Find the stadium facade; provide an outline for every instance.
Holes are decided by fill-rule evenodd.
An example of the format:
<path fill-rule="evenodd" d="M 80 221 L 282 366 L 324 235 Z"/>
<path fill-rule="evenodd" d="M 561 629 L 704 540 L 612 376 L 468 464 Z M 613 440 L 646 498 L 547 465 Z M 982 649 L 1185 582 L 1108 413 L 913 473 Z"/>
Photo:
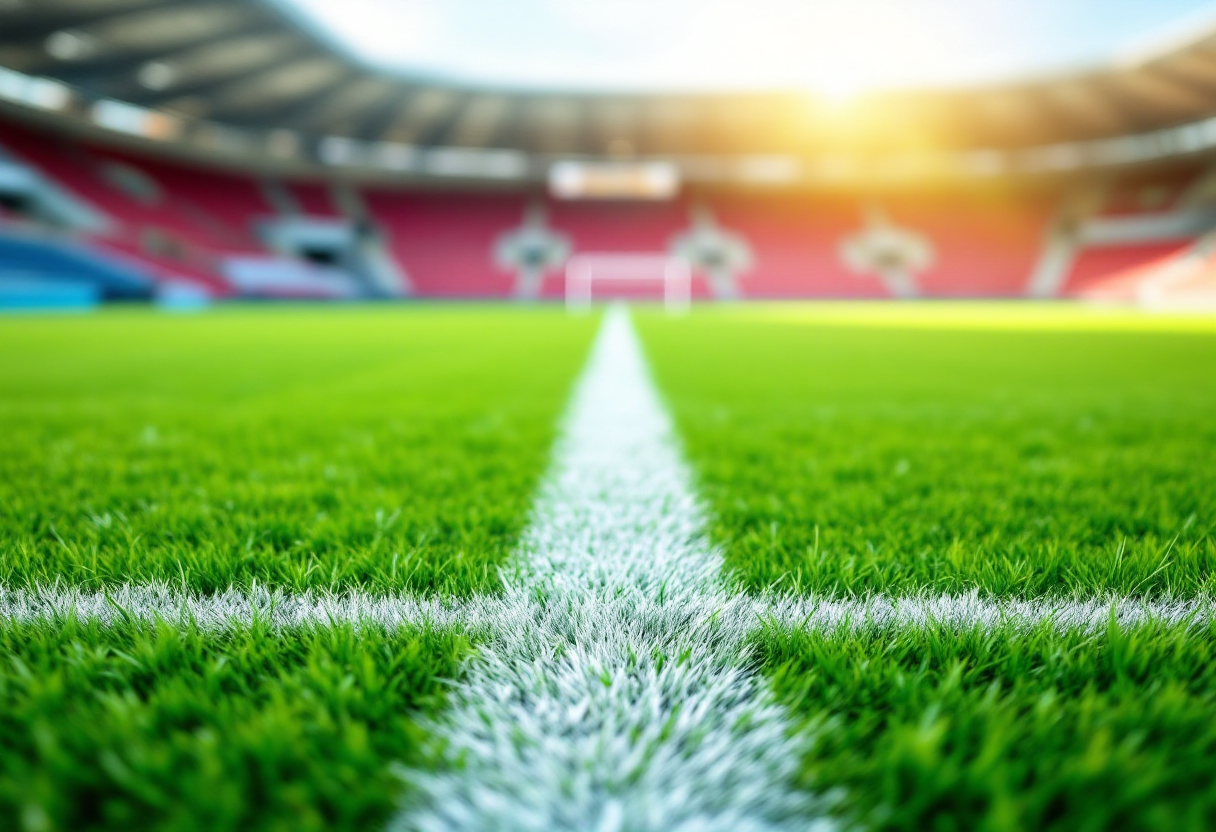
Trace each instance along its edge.
<path fill-rule="evenodd" d="M 594 252 L 671 252 L 693 263 L 695 297 L 1091 297 L 1165 303 L 1213 295 L 1207 270 L 1208 234 L 1216 228 L 1216 35 L 1207 31 L 1132 62 L 981 88 L 877 92 L 843 103 L 800 92 L 624 95 L 472 87 L 427 77 L 408 77 L 359 61 L 274 2 L 254 0 L 55 0 L 0 4 L 0 281 L 6 304 L 88 303 L 105 298 L 157 297 L 178 304 L 223 297 L 561 297 L 567 257 Z"/>

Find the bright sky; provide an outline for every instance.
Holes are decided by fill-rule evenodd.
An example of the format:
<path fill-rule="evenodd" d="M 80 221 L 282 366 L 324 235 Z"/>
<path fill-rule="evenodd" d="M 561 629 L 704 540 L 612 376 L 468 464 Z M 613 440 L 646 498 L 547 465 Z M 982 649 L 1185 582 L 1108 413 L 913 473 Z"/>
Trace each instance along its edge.
<path fill-rule="evenodd" d="M 967 84 L 1082 66 L 1116 58 L 1167 41 L 1201 24 L 1216 24 L 1215 0 L 278 0 L 295 7 L 319 28 L 362 57 L 393 67 L 458 80 L 509 87 L 652 90 L 802 88 L 839 96 L 880 87 Z"/>

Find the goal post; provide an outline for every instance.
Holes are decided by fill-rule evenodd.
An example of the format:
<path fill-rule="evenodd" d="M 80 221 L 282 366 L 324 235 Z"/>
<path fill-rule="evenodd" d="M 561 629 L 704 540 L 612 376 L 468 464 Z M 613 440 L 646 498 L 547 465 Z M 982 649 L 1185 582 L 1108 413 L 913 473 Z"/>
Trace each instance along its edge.
<path fill-rule="evenodd" d="M 691 264 L 686 257 L 657 253 L 587 253 L 573 256 L 567 261 L 565 291 L 567 311 L 578 313 L 589 311 L 592 305 L 595 281 L 642 283 L 662 283 L 665 308 L 669 314 L 678 315 L 688 312 L 691 300 Z"/>

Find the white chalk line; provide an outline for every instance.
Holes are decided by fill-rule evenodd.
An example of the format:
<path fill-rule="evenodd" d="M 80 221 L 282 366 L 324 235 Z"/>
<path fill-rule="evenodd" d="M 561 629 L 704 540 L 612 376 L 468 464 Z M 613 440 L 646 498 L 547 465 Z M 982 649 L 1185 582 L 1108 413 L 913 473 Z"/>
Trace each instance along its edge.
<path fill-rule="evenodd" d="M 430 728 L 449 745 L 452 768 L 409 775 L 421 795 L 395 820 L 394 829 L 643 830 L 706 830 L 831 829 L 825 802 L 791 785 L 809 738 L 797 736 L 753 668 L 751 637 L 764 625 L 846 632 L 865 627 L 1038 627 L 1101 632 L 1114 620 L 1124 626 L 1153 622 L 1191 626 L 1211 623 L 1211 605 L 1205 601 L 1150 602 L 1127 599 L 1001 601 L 975 595 L 837 600 L 750 597 L 728 591 L 719 554 L 705 540 L 702 514 L 667 413 L 657 397 L 628 318 L 618 311 L 607 317 L 575 396 L 519 556 L 505 576 L 502 595 L 450 602 L 365 594 L 252 590 L 201 595 L 163 586 L 127 586 L 100 593 L 60 587 L 0 590 L 0 618 L 35 623 L 77 618 L 109 624 L 159 620 L 217 630 L 248 626 L 256 620 L 279 629 L 338 624 L 453 627 L 478 631 L 479 650 L 452 695 L 452 709 Z"/>
<path fill-rule="evenodd" d="M 51 626 L 73 620 L 110 626 L 132 622 L 159 623 L 219 632 L 250 628 L 256 623 L 277 630 L 334 625 L 372 626 L 387 629 L 406 627 L 457 628 L 462 630 L 501 629 L 515 620 L 518 608 L 495 596 L 450 601 L 358 592 L 287 592 L 280 589 L 229 590 L 214 594 L 186 591 L 167 585 L 124 585 L 101 591 L 62 587 L 28 589 L 0 587 L 0 620 Z M 1121 628 L 1144 626 L 1210 626 L 1216 609 L 1216 601 L 1203 599 L 1147 600 L 1108 596 L 1089 599 L 992 599 L 977 594 L 892 597 L 880 594 L 848 599 L 785 596 L 767 597 L 736 596 L 726 599 L 678 599 L 688 620 L 717 618 L 731 628 L 754 628 L 765 623 L 784 629 L 848 633 L 866 629 L 912 628 L 962 631 L 1003 627 L 1015 631 L 1047 626 L 1056 631 L 1099 634 L 1113 622 Z M 535 601 L 531 613 L 543 615 L 543 605 Z"/>
<path fill-rule="evenodd" d="M 707 613 L 732 601 L 721 579 L 722 561 L 703 536 L 703 518 L 668 415 L 658 397 L 625 309 L 615 307 L 606 316 L 574 395 L 514 568 L 505 572 L 500 608 L 510 620 L 492 628 L 452 696 L 452 706 L 431 729 L 448 747 L 453 766 L 435 773 L 419 772 L 411 779 L 420 796 L 391 825 L 399 830 L 664 830 L 757 830 L 830 828 L 816 799 L 792 785 L 807 746 L 750 666 L 749 637 L 753 627 Z"/>

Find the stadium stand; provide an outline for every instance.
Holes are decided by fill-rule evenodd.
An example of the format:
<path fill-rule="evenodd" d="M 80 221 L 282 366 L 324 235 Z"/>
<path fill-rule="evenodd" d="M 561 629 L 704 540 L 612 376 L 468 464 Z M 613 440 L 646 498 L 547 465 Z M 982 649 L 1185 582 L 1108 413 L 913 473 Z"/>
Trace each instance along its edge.
<path fill-rule="evenodd" d="M 550 202 L 548 212 L 552 229 L 572 240 L 573 252 L 618 253 L 668 251 L 673 240 L 689 226 L 689 206 L 684 200 L 669 202 L 639 202 L 617 201 L 595 202 Z M 632 284 L 613 285 L 609 280 L 608 284 L 617 294 L 656 296 L 657 287 Z M 546 297 L 561 297 L 564 293 L 564 278 L 559 272 L 550 275 L 543 284 L 542 295 Z M 704 275 L 694 272 L 693 298 L 709 297 Z"/>
<path fill-rule="evenodd" d="M 40 134 L 16 125 L 5 125 L 0 141 L 8 158 L 32 167 L 43 178 L 104 219 L 103 228 L 74 229 L 79 243 L 76 258 L 91 252 L 110 261 L 127 261 L 131 268 L 164 286 L 186 284 L 215 297 L 243 294 L 261 297 L 347 297 L 359 294 L 334 282 L 351 279 L 349 275 L 321 274 L 315 269 L 269 250 L 259 236 L 259 228 L 277 216 L 254 177 L 198 168 Z M 298 188 L 308 211 L 337 217 L 321 185 Z M 246 276 L 259 269 L 264 277 L 234 280 L 234 270 Z M 109 288 L 101 295 L 111 297 Z"/>
<path fill-rule="evenodd" d="M 931 255 L 910 277 L 916 295 L 927 297 L 1017 297 L 1025 294 L 1057 206 L 1068 195 L 1064 188 L 1040 188 L 1026 195 L 1012 189 L 905 191 L 883 194 L 780 192 L 719 189 L 659 201 L 567 201 L 541 196 L 535 188 L 493 192 L 468 183 L 462 191 L 339 185 L 318 180 L 283 182 L 253 174 L 215 170 L 64 137 L 4 121 L 0 148 L 105 219 L 99 228 L 78 229 L 69 259 L 101 257 L 107 275 L 116 267 L 162 286 L 185 284 L 213 296 L 330 297 L 384 296 L 409 292 L 422 297 L 501 298 L 516 294 L 518 270 L 495 260 L 497 241 L 524 226 L 529 204 L 538 207 L 548 231 L 569 242 L 570 252 L 668 252 L 700 227 L 700 240 L 729 239 L 748 256 L 730 277 L 730 295 L 746 298 L 885 297 L 893 292 L 880 267 L 857 269 L 842 257 L 842 242 L 864 232 L 877 218 L 922 242 Z M 1180 251 L 1216 224 L 1202 198 L 1203 169 L 1192 166 L 1156 174 L 1135 172 L 1110 184 L 1091 217 L 1078 226 L 1076 243 L 1051 294 L 1080 295 L 1110 276 Z M 540 283 L 539 297 L 555 299 L 563 296 L 563 270 L 551 264 Z M 701 264 L 694 262 L 694 297 L 713 297 Z M 326 237 L 320 256 L 307 243 L 309 233 Z M 22 212 L 10 204 L 0 222 L 12 223 Z"/>
<path fill-rule="evenodd" d="M 765 298 L 812 296 L 829 297 L 883 297 L 886 291 L 875 276 L 856 276 L 847 271 L 837 256 L 837 246 L 840 239 L 860 226 L 862 217 L 856 205 L 839 200 L 813 200 L 797 197 L 750 194 L 712 201 L 713 211 L 722 225 L 739 233 L 750 243 L 755 254 L 755 264 L 738 282 L 744 297 Z"/>
<path fill-rule="evenodd" d="M 95 237 L 88 240 L 90 248 L 117 259 L 124 260 L 152 278 L 157 285 L 188 284 L 206 292 L 209 296 L 221 298 L 235 295 L 233 287 L 224 276 L 220 261 L 205 249 L 177 247 L 170 243 L 163 253 L 155 253 L 158 246 L 166 246 L 164 242 L 149 242 L 146 235 L 144 242 L 118 237 Z M 157 239 L 153 232 L 151 240 Z"/>
<path fill-rule="evenodd" d="M 929 267 L 913 279 L 923 295 L 938 297 L 979 296 L 1018 296 L 1022 293 L 1043 232 L 1048 206 L 1039 201 L 969 196 L 904 196 L 867 201 L 852 197 L 782 197 L 752 195 L 714 201 L 714 210 L 724 226 L 740 232 L 755 248 L 756 266 L 739 281 L 745 297 L 885 297 L 889 292 L 876 275 L 851 272 L 838 256 L 840 241 L 864 228 L 867 208 L 879 208 L 897 225 L 926 238 L 934 253 Z"/>
<path fill-rule="evenodd" d="M 936 250 L 933 262 L 917 280 L 922 294 L 935 297 L 1016 297 L 1024 293 L 1028 276 L 1038 252 L 1050 211 L 1050 203 L 1040 199 L 1018 198 L 999 194 L 970 196 L 904 196 L 884 201 L 884 206 L 900 222 L 926 236 Z"/>
<path fill-rule="evenodd" d="M 1201 170 L 1191 167 L 1130 175 L 1119 178 L 1110 188 L 1100 212 L 1103 216 L 1121 216 L 1168 211 L 1178 207 L 1184 202 L 1190 189 L 1200 180 Z"/>
<path fill-rule="evenodd" d="M 51 284 L 50 291 L 56 286 L 93 286 L 100 300 L 146 300 L 152 296 L 153 280 L 135 267 L 108 256 L 103 252 L 73 241 L 49 238 L 43 239 L 7 228 L 0 232 L 0 284 L 20 283 L 27 286 L 35 281 Z"/>
<path fill-rule="evenodd" d="M 130 163 L 121 157 L 99 153 L 96 149 L 74 142 L 62 141 L 6 126 L 2 141 L 12 156 L 35 167 L 44 175 L 105 214 L 115 227 L 110 233 L 119 238 L 138 242 L 145 232 L 160 233 L 167 241 L 212 248 L 232 242 L 199 220 L 201 212 L 191 197 L 196 185 L 186 185 L 183 192 L 183 177 L 178 177 L 173 191 L 168 190 L 145 170 L 146 162 Z M 195 174 L 193 180 L 204 179 Z"/>
<path fill-rule="evenodd" d="M 390 251 L 408 277 L 416 294 L 423 296 L 470 298 L 511 296 L 515 281 L 514 275 L 495 266 L 491 254 L 498 235 L 522 223 L 527 200 L 517 195 L 407 193 L 378 190 L 366 192 L 364 199 L 372 219 L 384 231 Z"/>
<path fill-rule="evenodd" d="M 79 235 L 95 250 L 135 262 L 137 268 L 162 282 L 191 282 L 218 296 L 232 294 L 217 258 L 223 252 L 253 249 L 258 244 L 239 218 L 248 197 L 248 181 L 236 176 L 206 175 L 149 160 L 138 160 L 6 126 L 1 139 L 10 157 L 35 167 L 41 175 L 106 217 L 105 231 Z"/>
<path fill-rule="evenodd" d="M 1083 250 L 1074 262 L 1063 289 L 1063 294 L 1070 296 L 1082 295 L 1095 286 L 1123 272 L 1162 260 L 1187 249 L 1193 242 L 1186 240 L 1173 240 L 1161 242 L 1120 246 L 1094 247 Z"/>
<path fill-rule="evenodd" d="M 310 217 L 336 218 L 342 216 L 334 202 L 328 186 L 316 183 L 295 183 L 290 186 L 290 192 L 299 214 Z"/>
<path fill-rule="evenodd" d="M 1210 235 L 1195 244 L 1147 263 L 1108 274 L 1077 291 L 1078 296 L 1088 300 L 1107 303 L 1134 303 L 1151 308 L 1166 309 L 1216 309 L 1216 240 Z"/>
<path fill-rule="evenodd" d="M 264 248 L 256 234 L 256 227 L 259 222 L 274 213 L 251 178 L 210 170 L 202 174 L 197 170 L 148 159 L 137 159 L 131 156 L 116 156 L 115 158 L 142 171 L 157 183 L 165 199 L 181 219 L 186 236 L 204 246 L 220 251 L 244 252 L 259 251 Z"/>
<path fill-rule="evenodd" d="M 1078 223 L 1075 232 L 1077 241 L 1073 259 L 1060 288 L 1062 295 L 1088 297 L 1092 288 L 1114 277 L 1158 262 L 1188 249 L 1216 226 L 1216 218 L 1206 172 L 1195 165 L 1151 173 L 1133 172 L 1104 184 L 1101 199 L 1093 208 L 1092 215 Z"/>
<path fill-rule="evenodd" d="M 1102 280 L 1191 246 L 1216 224 L 1216 70 L 1205 69 L 1216 35 L 1210 27 L 1183 43 L 1163 44 L 1151 59 L 1020 81 L 859 95 L 848 107 L 822 106 L 799 95 L 648 93 L 621 97 L 453 86 L 441 79 L 391 73 L 353 59 L 275 3 L 207 3 L 224 26 L 211 32 L 195 25 L 195 4 L 166 0 L 132 3 L 2 3 L 7 48 L 0 60 L 0 223 L 32 223 L 78 240 L 74 248 L 128 266 L 161 286 L 188 286 L 212 296 L 558 298 L 564 294 L 561 257 L 600 252 L 681 253 L 694 266 L 694 296 L 705 298 L 1057 297 L 1083 295 Z M 247 37 L 286 40 L 337 74 L 288 73 L 273 60 L 253 68 L 227 64 L 224 51 Z M 27 192 L 41 180 L 54 191 L 31 209 Z M 181 58 L 210 53 L 207 69 Z M 147 12 L 164 28 L 147 29 Z"/>

